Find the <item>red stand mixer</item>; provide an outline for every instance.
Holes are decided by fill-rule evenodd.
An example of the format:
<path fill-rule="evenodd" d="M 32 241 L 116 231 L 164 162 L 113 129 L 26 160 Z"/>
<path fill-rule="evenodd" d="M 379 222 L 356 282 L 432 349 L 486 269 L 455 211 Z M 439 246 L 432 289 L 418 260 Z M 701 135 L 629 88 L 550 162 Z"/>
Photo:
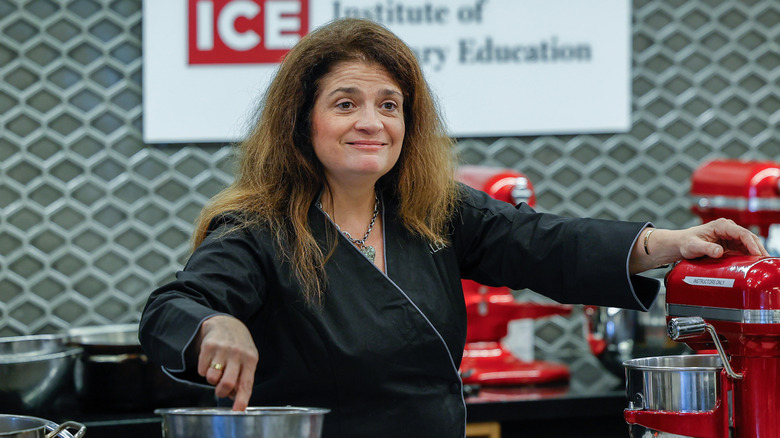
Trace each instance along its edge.
<path fill-rule="evenodd" d="M 573 307 L 557 304 L 524 303 L 516 301 L 509 288 L 485 286 L 469 280 L 462 280 L 468 320 L 467 339 L 460 370 L 464 385 L 502 385 L 537 384 L 569 380 L 569 371 L 566 365 L 536 360 L 530 361 L 520 360 L 504 347 L 501 341 L 508 333 L 508 325 L 512 320 L 570 314 Z M 535 196 L 532 184 L 524 174 L 512 170 L 481 166 L 461 166 L 456 177 L 460 182 L 485 192 L 495 198 L 515 205 L 523 201 L 533 207 L 535 203 Z"/>
<path fill-rule="evenodd" d="M 684 342 L 695 351 L 716 351 L 718 354 L 698 354 L 683 356 L 662 356 L 625 361 L 629 406 L 624 415 L 633 436 L 680 436 L 724 438 L 749 438 L 780 437 L 780 258 L 747 256 L 728 253 L 719 259 L 706 258 L 679 262 L 666 276 L 666 308 L 669 337 Z M 692 209 L 705 223 L 723 216 L 747 228 L 755 228 L 767 240 L 772 224 L 780 224 L 780 165 L 776 163 L 734 160 L 714 160 L 701 165 L 692 175 L 691 193 L 695 200 Z"/>
<path fill-rule="evenodd" d="M 695 350 L 715 348 L 719 354 L 699 354 L 626 360 L 627 390 L 630 404 L 624 415 L 629 425 L 655 431 L 656 436 L 681 436 L 722 438 L 749 438 L 780 437 L 780 258 L 727 254 L 719 259 L 686 260 L 677 264 L 666 277 L 666 300 L 669 337 L 683 341 Z"/>
<path fill-rule="evenodd" d="M 692 209 L 705 223 L 721 217 L 732 219 L 735 223 L 748 228 L 757 227 L 761 236 L 768 239 L 770 226 L 774 224 L 780 224 L 780 164 L 766 161 L 722 160 L 708 161 L 692 173 L 691 195 L 696 199 Z"/>

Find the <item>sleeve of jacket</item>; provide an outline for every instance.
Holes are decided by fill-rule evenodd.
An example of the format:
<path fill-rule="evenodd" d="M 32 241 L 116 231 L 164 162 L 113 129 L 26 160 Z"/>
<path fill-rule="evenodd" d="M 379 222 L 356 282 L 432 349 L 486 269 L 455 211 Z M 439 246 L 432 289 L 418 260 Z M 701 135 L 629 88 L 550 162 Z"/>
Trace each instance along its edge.
<path fill-rule="evenodd" d="M 206 382 L 197 373 L 197 358 L 189 348 L 197 335 L 200 325 L 205 319 L 220 314 L 229 314 L 246 322 L 261 309 L 265 295 L 266 281 L 263 267 L 267 265 L 267 257 L 261 253 L 256 237 L 249 228 L 235 229 L 235 222 L 221 218 L 205 240 L 192 254 L 183 270 L 176 273 L 176 279 L 152 292 L 143 311 L 139 331 L 139 338 L 145 352 L 153 362 L 162 366 L 164 370 L 175 377 L 200 383 Z"/>
<path fill-rule="evenodd" d="M 461 207 L 454 220 L 453 245 L 458 255 L 462 277 L 490 286 L 507 286 L 514 289 L 528 288 L 563 303 L 580 303 L 645 310 L 651 306 L 659 290 L 659 282 L 654 279 L 628 273 L 628 261 L 631 250 L 641 231 L 648 223 L 569 218 L 537 212 L 525 204 L 515 206 L 493 199 L 483 192 L 462 185 L 463 194 Z"/>

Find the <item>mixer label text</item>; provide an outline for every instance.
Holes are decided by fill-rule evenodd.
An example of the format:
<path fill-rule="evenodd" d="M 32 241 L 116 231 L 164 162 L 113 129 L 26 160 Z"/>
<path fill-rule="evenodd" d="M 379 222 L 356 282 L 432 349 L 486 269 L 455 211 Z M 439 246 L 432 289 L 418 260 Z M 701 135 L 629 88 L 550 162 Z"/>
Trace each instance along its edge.
<path fill-rule="evenodd" d="M 702 277 L 698 277 L 686 276 L 683 280 L 684 283 L 692 285 L 703 286 L 717 287 L 732 288 L 734 284 L 735 279 L 714 278 Z"/>

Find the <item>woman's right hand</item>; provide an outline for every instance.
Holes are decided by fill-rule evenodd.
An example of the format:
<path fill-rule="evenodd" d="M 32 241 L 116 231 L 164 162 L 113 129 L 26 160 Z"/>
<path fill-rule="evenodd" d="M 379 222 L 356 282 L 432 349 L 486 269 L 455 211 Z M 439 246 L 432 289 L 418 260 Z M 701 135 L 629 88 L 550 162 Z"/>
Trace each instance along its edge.
<path fill-rule="evenodd" d="M 231 316 L 223 315 L 217 315 L 205 320 L 201 325 L 198 336 L 199 353 L 198 358 L 198 374 L 206 378 L 209 384 L 215 385 L 215 396 L 220 397 L 229 397 L 234 400 L 232 410 L 241 411 L 247 409 L 252 391 L 255 372 L 258 360 L 258 352 L 248 328 L 241 321 Z"/>

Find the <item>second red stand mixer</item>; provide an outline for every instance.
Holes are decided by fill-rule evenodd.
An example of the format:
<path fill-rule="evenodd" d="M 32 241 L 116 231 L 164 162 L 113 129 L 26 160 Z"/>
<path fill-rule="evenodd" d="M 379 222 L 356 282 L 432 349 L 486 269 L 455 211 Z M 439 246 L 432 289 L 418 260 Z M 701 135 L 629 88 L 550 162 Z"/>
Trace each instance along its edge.
<path fill-rule="evenodd" d="M 460 370 L 465 385 L 516 385 L 539 384 L 569 380 L 570 373 L 566 365 L 538 360 L 522 360 L 513 355 L 501 342 L 508 332 L 508 323 L 520 319 L 534 319 L 556 315 L 569 315 L 573 307 L 559 304 L 545 304 L 516 301 L 509 288 L 485 286 L 469 280 L 462 280 L 468 320 L 467 341 Z M 533 207 L 535 203 L 535 196 L 532 184 L 524 174 L 511 170 L 481 166 L 462 166 L 456 176 L 459 181 L 474 188 L 484 191 L 493 197 L 513 204 L 524 202 Z"/>
<path fill-rule="evenodd" d="M 772 226 L 780 223 L 780 163 L 768 161 L 753 161 L 729 159 L 717 159 L 702 164 L 692 173 L 691 195 L 695 198 L 691 210 L 705 222 L 722 217 L 727 218 L 746 228 L 755 228 L 763 238 L 769 239 Z"/>

